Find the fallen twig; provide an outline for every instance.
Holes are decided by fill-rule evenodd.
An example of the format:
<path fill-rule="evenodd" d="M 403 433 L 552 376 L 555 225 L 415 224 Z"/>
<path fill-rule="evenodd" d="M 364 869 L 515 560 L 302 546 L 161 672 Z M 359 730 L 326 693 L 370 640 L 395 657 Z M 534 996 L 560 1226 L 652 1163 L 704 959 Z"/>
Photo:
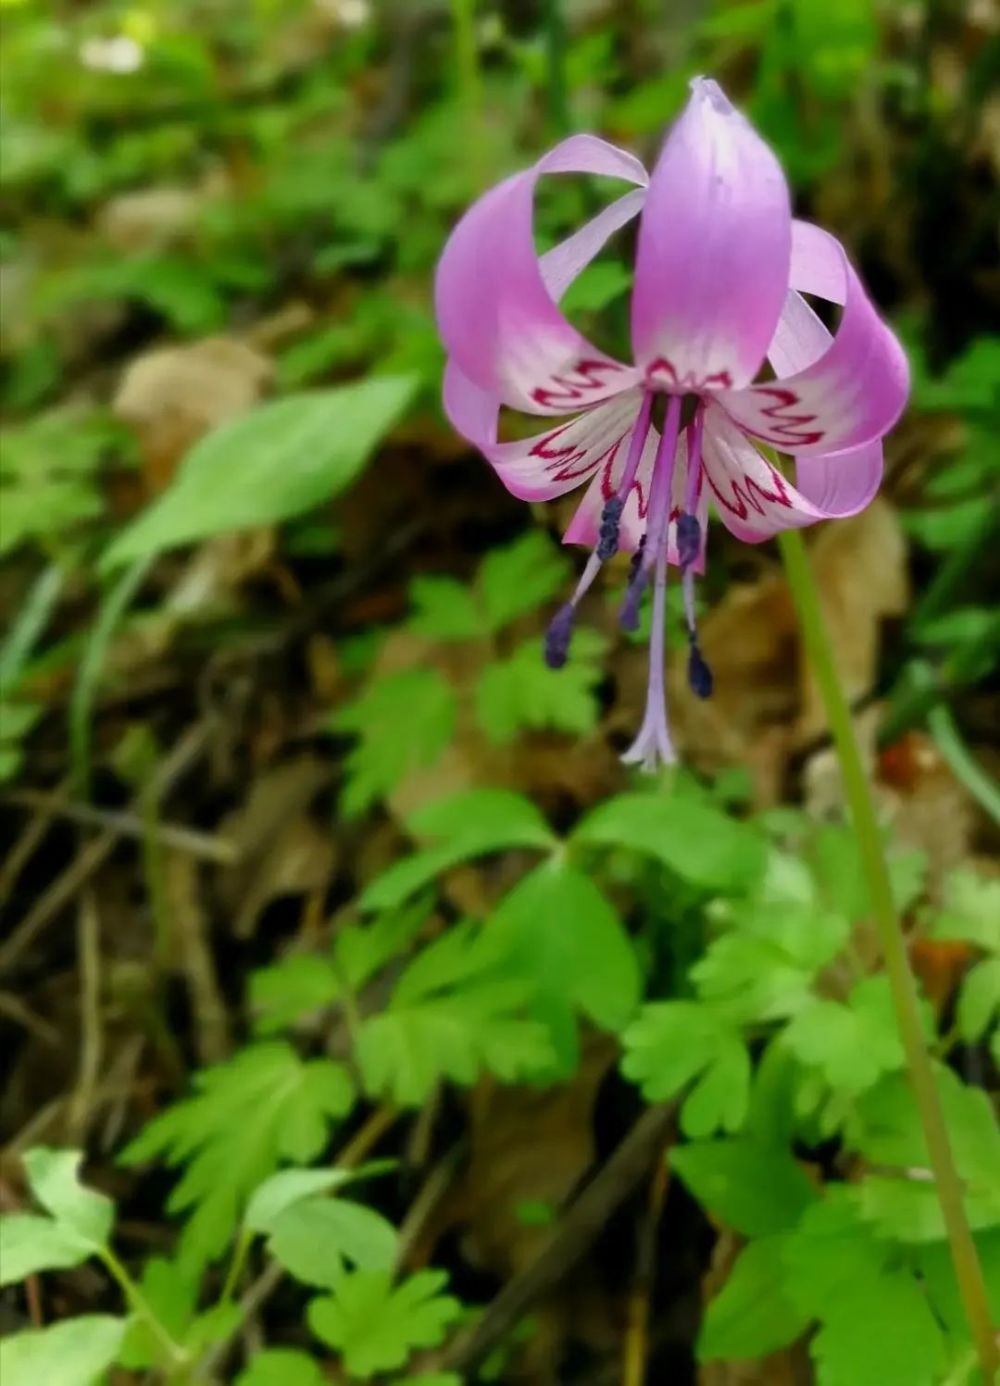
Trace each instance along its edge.
<path fill-rule="evenodd" d="M 566 1212 L 550 1241 L 533 1264 L 509 1282 L 472 1327 L 459 1333 L 428 1367 L 468 1374 L 510 1333 L 535 1301 L 559 1282 L 601 1232 L 614 1210 L 624 1201 L 663 1146 L 674 1119 L 674 1104 L 659 1104 L 644 1112 L 605 1164 Z"/>
<path fill-rule="evenodd" d="M 118 840 L 116 831 L 106 830 L 82 847 L 69 865 L 40 896 L 0 949 L 0 974 L 7 970 L 111 854 Z M 204 719 L 190 728 L 158 767 L 146 791 L 158 797 L 166 793 L 203 755 L 207 747 L 212 726 L 208 719 Z"/>
<path fill-rule="evenodd" d="M 55 794 L 29 790 L 11 792 L 4 796 L 3 803 L 38 811 L 45 816 L 45 827 L 55 817 L 65 818 L 83 825 L 109 829 L 119 835 L 141 839 L 147 829 L 140 814 L 131 811 L 106 809 L 87 804 L 64 800 Z M 226 865 L 233 865 L 240 857 L 236 845 L 226 839 L 179 825 L 159 823 L 154 831 L 161 844 L 203 859 Z"/>

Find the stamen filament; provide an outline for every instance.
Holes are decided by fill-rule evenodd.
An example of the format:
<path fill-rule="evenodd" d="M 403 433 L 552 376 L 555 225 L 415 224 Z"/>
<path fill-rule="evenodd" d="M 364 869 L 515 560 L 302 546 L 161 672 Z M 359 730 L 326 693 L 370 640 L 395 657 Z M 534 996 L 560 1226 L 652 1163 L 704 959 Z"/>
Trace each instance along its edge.
<path fill-rule="evenodd" d="M 650 429 L 653 403 L 653 391 L 644 391 L 632 433 L 624 470 L 615 491 L 614 495 L 607 499 L 602 511 L 597 555 L 603 561 L 608 561 L 618 550 L 621 517 L 630 492 L 634 484 Z"/>
<path fill-rule="evenodd" d="M 552 619 L 546 631 L 544 642 L 544 659 L 549 668 L 556 669 L 562 668 L 567 663 L 577 605 L 590 587 L 602 565 L 597 553 L 592 552 L 570 600 L 563 605 Z"/>

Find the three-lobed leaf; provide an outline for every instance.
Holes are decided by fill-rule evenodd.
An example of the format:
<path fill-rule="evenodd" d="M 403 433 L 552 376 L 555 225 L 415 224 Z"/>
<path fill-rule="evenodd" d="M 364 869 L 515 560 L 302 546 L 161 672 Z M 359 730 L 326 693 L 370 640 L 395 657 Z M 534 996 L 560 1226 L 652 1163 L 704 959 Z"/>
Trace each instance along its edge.
<path fill-rule="evenodd" d="M 845 1002 L 816 996 L 796 1011 L 785 1032 L 785 1042 L 802 1064 L 816 1069 L 833 1090 L 852 1096 L 869 1089 L 883 1074 L 903 1068 L 904 1060 L 888 980 L 885 976 L 863 978 L 855 985 Z"/>
<path fill-rule="evenodd" d="M 414 1349 L 434 1347 L 442 1341 L 447 1329 L 463 1311 L 457 1298 L 441 1293 L 448 1279 L 441 1271 L 421 1270 L 394 1287 L 389 1272 L 357 1271 L 340 1278 L 335 1296 L 313 1300 L 308 1309 L 308 1322 L 316 1335 L 342 1355 L 350 1375 L 366 1379 L 377 1374 L 402 1367 Z"/>
<path fill-rule="evenodd" d="M 639 1085 L 648 1103 L 672 1099 L 690 1084 L 694 1084 L 681 1107 L 681 1129 L 692 1138 L 707 1136 L 717 1129 L 738 1130 L 746 1117 L 751 1075 L 750 1059 L 741 1035 L 725 1018 L 708 1007 L 692 1001 L 648 1003 L 622 1036 L 625 1053 L 621 1066 L 625 1076 Z"/>

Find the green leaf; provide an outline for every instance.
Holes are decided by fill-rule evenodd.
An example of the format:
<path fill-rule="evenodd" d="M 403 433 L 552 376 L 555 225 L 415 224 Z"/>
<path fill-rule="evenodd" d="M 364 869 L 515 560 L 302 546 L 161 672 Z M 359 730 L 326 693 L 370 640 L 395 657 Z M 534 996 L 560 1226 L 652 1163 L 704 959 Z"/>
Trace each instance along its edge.
<path fill-rule="evenodd" d="M 360 740 L 347 757 L 348 782 L 340 802 L 346 816 L 357 816 L 401 782 L 408 774 L 432 763 L 445 751 L 454 733 L 457 700 L 451 687 L 441 672 L 429 667 L 409 669 L 376 678 L 356 700 L 339 710 L 329 721 L 331 731 L 355 733 Z"/>
<path fill-rule="evenodd" d="M 968 1323 L 948 1244 L 943 1239 L 936 1244 L 920 1248 L 917 1254 L 917 1264 L 921 1275 L 925 1280 L 933 1307 L 949 1331 L 959 1338 L 968 1336 Z M 974 1239 L 995 1322 L 1000 1322 L 1000 1228 L 992 1231 L 977 1234 Z"/>
<path fill-rule="evenodd" d="M 30 1188 L 37 1201 L 47 1210 L 61 1227 L 95 1250 L 102 1248 L 107 1244 L 114 1218 L 114 1203 L 108 1198 L 82 1185 L 79 1180 L 79 1168 L 83 1157 L 80 1151 L 36 1147 L 25 1154 L 24 1163 Z"/>
<path fill-rule="evenodd" d="M 355 993 L 387 964 L 406 951 L 428 916 L 426 903 L 420 900 L 403 909 L 386 912 L 365 926 L 344 923 L 335 934 L 332 957 L 314 954 L 291 954 L 274 965 L 251 973 L 250 986 L 251 1007 L 257 1014 L 256 1027 L 259 1033 L 268 1034 L 287 1028 L 303 1018 L 342 999 L 345 985 Z"/>
<path fill-rule="evenodd" d="M 555 670 L 546 666 L 540 641 L 537 637 L 520 644 L 509 658 L 492 663 L 483 670 L 476 688 L 476 716 L 480 725 L 493 742 L 510 742 L 520 731 L 550 729 L 582 736 L 593 730 L 598 720 L 600 708 L 595 690 L 603 677 L 601 658 L 607 642 L 598 633 L 584 628 L 575 633 L 568 661 L 563 668 Z"/>
<path fill-rule="evenodd" d="M 306 1016 L 332 1004 L 342 996 L 342 985 L 332 961 L 327 957 L 311 954 L 291 954 L 269 967 L 251 973 L 249 988 L 250 1009 L 254 1013 L 256 1030 L 263 1035 L 268 1035 L 288 1028 Z"/>
<path fill-rule="evenodd" d="M 958 1001 L 957 1012 L 958 1032 L 967 1043 L 978 1042 L 1000 1015 L 1000 956 L 983 960 L 969 971 L 963 982 Z"/>
<path fill-rule="evenodd" d="M 443 1273 L 424 1269 L 393 1287 L 389 1273 L 360 1271 L 344 1276 L 338 1284 L 336 1296 L 311 1301 L 307 1318 L 315 1335 L 342 1354 L 350 1374 L 364 1378 L 401 1367 L 414 1349 L 434 1347 L 443 1340 L 447 1328 L 463 1311 L 456 1298 L 440 1293 L 448 1279 Z"/>
<path fill-rule="evenodd" d="M 702 1137 L 719 1128 L 736 1131 L 746 1117 L 751 1071 L 749 1057 L 740 1033 L 710 1008 L 688 1000 L 647 1004 L 623 1035 L 624 1056 L 621 1067 L 626 1077 L 639 1084 L 647 1103 L 671 1099 L 696 1080 L 681 1109 L 681 1128 L 689 1137 Z"/>
<path fill-rule="evenodd" d="M 258 1233 L 269 1232 L 275 1220 L 288 1208 L 305 1199 L 315 1200 L 315 1195 L 343 1185 L 351 1178 L 351 1171 L 336 1168 L 322 1169 L 291 1168 L 277 1171 L 255 1189 L 246 1206 L 243 1221 L 248 1230 Z"/>
<path fill-rule="evenodd" d="M 807 1327 L 808 1317 L 797 1310 L 784 1291 L 786 1233 L 776 1233 L 751 1242 L 740 1252 L 721 1291 L 708 1303 L 698 1341 L 698 1359 L 703 1362 L 715 1360 L 740 1360 L 761 1357 L 795 1341 Z"/>
<path fill-rule="evenodd" d="M 38 1271 L 66 1269 L 79 1265 L 93 1253 L 93 1246 L 66 1227 L 47 1217 L 28 1213 L 0 1214 L 0 1286 L 15 1283 Z"/>
<path fill-rule="evenodd" d="M 813 1200 L 804 1210 L 797 1226 L 786 1239 L 783 1252 L 786 1269 L 786 1292 L 800 1312 L 812 1318 L 822 1317 L 828 1306 L 846 1294 L 854 1282 L 871 1280 L 882 1273 L 890 1249 L 877 1241 L 870 1230 L 863 1225 L 841 1186 L 828 1187 L 822 1201 Z"/>
<path fill-rule="evenodd" d="M 688 795 L 664 793 L 633 793 L 618 796 L 592 810 L 575 829 L 573 841 L 593 845 L 623 847 L 650 855 L 685 880 L 708 889 L 734 892 L 750 884 L 764 870 L 766 846 L 752 829 Z"/>
<path fill-rule="evenodd" d="M 447 797 L 423 809 L 409 819 L 408 829 L 420 838 L 442 839 L 438 844 L 395 863 L 366 887 L 357 903 L 364 910 L 396 908 L 442 873 L 460 862 L 485 854 L 519 847 L 549 850 L 557 841 L 539 810 L 524 796 L 505 790 L 482 789 L 467 791 Z"/>
<path fill-rule="evenodd" d="M 850 1189 L 850 1199 L 862 1219 L 881 1236 L 901 1243 L 916 1244 L 938 1241 L 947 1234 L 939 1201 L 928 1175 L 921 1179 L 868 1173 Z M 994 1190 L 969 1190 L 964 1200 L 967 1220 L 971 1228 L 978 1230 L 1000 1225 L 1000 1176 L 996 1176 Z"/>
<path fill-rule="evenodd" d="M 969 871 L 957 871 L 948 878 L 942 912 L 934 922 L 933 937 L 942 940 L 958 940 L 971 943 L 989 953 L 1000 954 L 1000 881 L 986 878 Z"/>
<path fill-rule="evenodd" d="M 356 478 L 372 452 L 412 400 L 417 382 L 413 377 L 379 377 L 321 392 L 291 395 L 263 405 L 209 433 L 191 448 L 171 486 L 117 537 L 102 560 L 105 568 L 212 535 L 287 520 L 339 494 Z"/>
<path fill-rule="evenodd" d="M 238 1331 L 243 1317 L 240 1305 L 230 1300 L 223 1300 L 196 1315 L 185 1333 L 185 1346 L 193 1355 L 200 1355 L 206 1348 L 226 1341 Z"/>
<path fill-rule="evenodd" d="M 338 971 L 353 991 L 357 991 L 388 964 L 405 952 L 428 918 L 428 907 L 426 901 L 418 900 L 405 908 L 387 912 L 365 926 L 343 924 L 334 938 L 334 952 Z"/>
<path fill-rule="evenodd" d="M 568 579 L 569 565 L 566 557 L 545 533 L 537 529 L 531 529 L 507 546 L 493 550 L 483 559 L 477 578 L 477 591 L 485 615 L 487 631 L 495 632 L 518 617 L 536 609 L 560 591 Z"/>
<path fill-rule="evenodd" d="M 393 1225 L 375 1211 L 361 1204 L 337 1198 L 307 1198 L 290 1205 L 270 1220 L 269 1251 L 288 1272 L 301 1282 L 322 1288 L 335 1288 L 344 1273 L 345 1260 L 364 1270 L 390 1270 L 397 1256 L 397 1235 Z"/>
<path fill-rule="evenodd" d="M 556 840 L 545 818 L 532 801 L 520 793 L 504 789 L 472 789 L 447 796 L 424 806 L 409 817 L 407 827 L 420 839 L 473 840 L 480 844 L 479 851 L 495 851 L 517 846 L 547 849 L 554 845 Z"/>
<path fill-rule="evenodd" d="M 328 1141 L 331 1122 L 346 1115 L 355 1099 L 351 1082 L 343 1066 L 323 1058 L 304 1062 L 289 1045 L 277 1041 L 252 1045 L 239 1051 L 232 1059 L 194 1075 L 195 1094 L 156 1116 L 127 1148 L 122 1158 L 131 1165 L 158 1158 L 175 1167 L 183 1164 L 186 1171 L 167 1202 L 171 1212 L 194 1211 L 182 1234 L 181 1245 L 185 1258 L 196 1265 L 218 1256 L 227 1246 L 244 1200 L 286 1159 L 303 1165 L 316 1158 Z"/>
<path fill-rule="evenodd" d="M 413 609 L 405 627 L 417 634 L 444 641 L 459 641 L 481 637 L 484 632 L 484 622 L 473 593 L 462 583 L 452 578 L 440 576 L 417 576 L 410 583 L 410 598 Z"/>
<path fill-rule="evenodd" d="M 493 935 L 502 940 L 522 973 L 535 978 L 538 1009 L 543 1013 L 554 1008 L 557 1014 L 574 1006 L 601 1028 L 618 1032 L 632 1017 L 639 1002 L 641 981 L 635 949 L 612 906 L 587 876 L 564 860 L 552 859 L 535 868 L 504 898 L 487 926 Z"/>
<path fill-rule="evenodd" d="M 920 1118 L 908 1081 L 901 1073 L 884 1079 L 855 1103 L 847 1134 L 850 1144 L 872 1164 L 929 1169 L 930 1162 Z M 987 1187 L 1000 1167 L 1000 1140 L 988 1095 L 980 1089 L 966 1085 L 948 1068 L 935 1064 L 935 1078 L 959 1173 L 967 1181 Z"/>
<path fill-rule="evenodd" d="M 791 1229 L 815 1200 L 816 1193 L 811 1182 L 786 1149 L 766 1146 L 744 1138 L 687 1143 L 672 1150 L 669 1161 L 696 1198 L 714 1217 L 741 1234 L 750 1237 L 768 1236 Z"/>
<path fill-rule="evenodd" d="M 318 1363 L 306 1353 L 294 1349 L 280 1348 L 266 1348 L 255 1353 L 248 1366 L 236 1379 L 235 1386 L 327 1386 L 328 1379 L 323 1373 Z"/>
<path fill-rule="evenodd" d="M 801 1312 L 821 1324 L 810 1345 L 818 1367 L 818 1380 L 825 1386 L 940 1386 L 944 1361 L 944 1337 L 930 1309 L 923 1286 L 888 1243 L 880 1242 L 858 1218 L 845 1187 L 828 1187 L 825 1198 L 809 1207 L 784 1244 L 785 1292 Z"/>
<path fill-rule="evenodd" d="M 690 970 L 690 977 L 703 999 L 725 1008 L 727 1014 L 740 1023 L 780 1019 L 794 1015 L 812 1000 L 811 988 L 816 971 L 838 953 L 847 932 L 847 923 L 836 916 L 826 916 L 837 927 L 828 934 L 830 947 L 817 950 L 817 962 L 805 965 L 787 948 L 767 937 L 733 931 L 712 942 L 706 953 Z M 807 925 L 814 919 L 816 939 L 823 939 L 822 915 L 807 908 L 785 908 L 773 906 L 766 909 L 772 923 L 780 917 Z"/>
<path fill-rule="evenodd" d="M 930 1162 L 920 1118 L 908 1082 L 901 1073 L 886 1078 L 855 1102 L 846 1126 L 849 1146 L 860 1153 L 872 1165 L 899 1169 L 899 1176 L 868 1175 L 852 1195 L 861 1214 L 889 1235 L 905 1241 L 925 1240 L 945 1235 L 939 1204 L 926 1177 L 922 1181 L 912 1178 L 911 1171 L 930 1171 Z M 972 1224 L 982 1227 L 1000 1223 L 1000 1137 L 988 1094 L 966 1085 L 948 1068 L 936 1067 L 935 1076 L 957 1170 L 966 1187 L 966 1209 Z"/>
<path fill-rule="evenodd" d="M 374 1095 L 387 1095 L 400 1105 L 420 1106 L 442 1078 L 469 1086 L 485 1068 L 507 1083 L 545 1069 L 554 1059 L 546 1028 L 524 1014 L 532 989 L 527 979 L 510 975 L 510 963 L 489 933 L 475 933 L 470 925 L 453 927 L 423 951 L 406 967 L 386 1009 L 364 1020 L 356 1052 L 367 1090 Z"/>
<path fill-rule="evenodd" d="M 862 979 L 852 990 L 846 1003 L 817 997 L 800 1009 L 790 1022 L 785 1033 L 785 1043 L 804 1065 L 816 1068 L 834 1091 L 855 1095 L 871 1087 L 883 1074 L 903 1067 L 904 1055 L 898 1033 L 888 980 L 884 975 Z"/>
<path fill-rule="evenodd" d="M 887 1269 L 875 1276 L 864 1277 L 845 1284 L 839 1299 L 826 1306 L 821 1328 L 811 1341 L 811 1354 L 819 1365 L 819 1386 L 940 1386 L 946 1358 L 944 1335 L 932 1312 L 923 1289 L 911 1272 L 901 1269 Z"/>
<path fill-rule="evenodd" d="M 86 1315 L 41 1329 L 32 1329 L 0 1339 L 0 1376 L 5 1386 L 40 1386 L 44 1383 L 61 1386 L 92 1386 L 114 1362 L 124 1336 L 126 1320 L 106 1315 Z"/>

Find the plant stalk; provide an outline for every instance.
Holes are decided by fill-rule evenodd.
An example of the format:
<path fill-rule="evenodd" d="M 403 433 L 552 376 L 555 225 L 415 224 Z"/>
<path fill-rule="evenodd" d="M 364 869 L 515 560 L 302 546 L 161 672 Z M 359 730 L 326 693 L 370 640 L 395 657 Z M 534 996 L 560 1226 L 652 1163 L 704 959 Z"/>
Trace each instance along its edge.
<path fill-rule="evenodd" d="M 479 186 L 483 180 L 483 95 L 475 17 L 477 0 L 451 0 L 452 26 L 453 24 L 458 95 L 463 117 L 468 171 L 474 185 Z"/>
<path fill-rule="evenodd" d="M 955 1166 L 944 1116 L 921 1026 L 918 995 L 892 893 L 874 799 L 858 745 L 848 702 L 841 684 L 816 585 L 801 533 L 790 529 L 777 537 L 808 656 L 820 691 L 838 757 L 847 801 L 869 890 L 910 1081 L 919 1112 L 957 1280 L 986 1386 L 992 1386 L 1000 1366 L 1000 1353 L 994 1333 L 984 1277 L 965 1212 L 962 1186 Z"/>
<path fill-rule="evenodd" d="M 545 0 L 546 92 L 549 122 L 554 134 L 561 138 L 569 132 L 571 123 L 570 117 L 565 57 L 567 40 L 566 23 L 563 11 L 563 0 Z"/>

